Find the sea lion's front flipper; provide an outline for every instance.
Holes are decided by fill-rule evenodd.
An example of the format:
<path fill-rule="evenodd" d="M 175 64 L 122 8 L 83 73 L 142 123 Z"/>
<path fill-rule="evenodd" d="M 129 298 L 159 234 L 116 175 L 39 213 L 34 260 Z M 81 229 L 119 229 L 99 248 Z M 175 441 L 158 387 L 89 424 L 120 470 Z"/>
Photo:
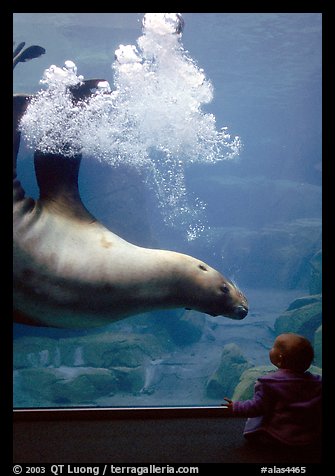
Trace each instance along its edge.
<path fill-rule="evenodd" d="M 20 43 L 13 53 L 13 70 L 19 62 L 25 62 L 35 58 L 37 58 L 44 54 L 45 54 L 46 50 L 42 47 L 37 45 L 34 45 L 30 46 L 23 50 L 22 48 L 24 47 L 25 43 L 23 42 L 24 43 Z"/>

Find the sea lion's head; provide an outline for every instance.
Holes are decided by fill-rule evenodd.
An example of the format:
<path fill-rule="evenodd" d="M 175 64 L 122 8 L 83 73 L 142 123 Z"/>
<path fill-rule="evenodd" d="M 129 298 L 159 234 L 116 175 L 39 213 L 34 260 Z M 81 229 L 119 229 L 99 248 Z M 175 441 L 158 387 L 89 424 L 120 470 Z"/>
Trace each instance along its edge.
<path fill-rule="evenodd" d="M 248 313 L 248 302 L 246 298 L 237 286 L 230 280 L 226 278 L 220 273 L 208 265 L 198 260 L 194 259 L 189 268 L 192 272 L 189 276 L 188 284 L 189 288 L 188 298 L 192 304 L 186 307 L 208 314 L 215 317 L 221 315 L 233 319 L 240 320 L 245 318 Z"/>

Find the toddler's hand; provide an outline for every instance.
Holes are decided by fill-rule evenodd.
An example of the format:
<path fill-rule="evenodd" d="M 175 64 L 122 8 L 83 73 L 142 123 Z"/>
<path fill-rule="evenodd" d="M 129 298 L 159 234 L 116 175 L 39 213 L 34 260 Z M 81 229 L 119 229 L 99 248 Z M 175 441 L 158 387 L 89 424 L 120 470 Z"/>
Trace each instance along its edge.
<path fill-rule="evenodd" d="M 224 397 L 224 399 L 227 403 L 224 402 L 220 405 L 228 407 L 227 408 L 226 412 L 227 410 L 230 413 L 234 412 L 233 411 L 233 404 L 232 400 L 226 397 Z"/>

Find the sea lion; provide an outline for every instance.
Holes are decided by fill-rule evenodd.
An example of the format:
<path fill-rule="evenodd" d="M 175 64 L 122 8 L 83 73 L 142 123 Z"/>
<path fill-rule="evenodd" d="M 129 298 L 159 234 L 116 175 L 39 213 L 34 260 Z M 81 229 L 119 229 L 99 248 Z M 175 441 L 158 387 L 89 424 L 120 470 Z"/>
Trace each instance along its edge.
<path fill-rule="evenodd" d="M 40 192 L 38 201 L 27 197 L 16 175 L 16 162 L 20 141 L 19 122 L 30 100 L 30 95 L 15 95 L 13 99 L 14 118 L 13 137 L 13 170 L 14 264 L 14 320 L 18 322 L 32 325 L 69 328 L 78 328 L 102 326 L 129 316 L 153 310 L 182 307 L 197 310 L 214 316 L 221 315 L 235 319 L 243 319 L 248 313 L 247 300 L 238 287 L 214 269 L 196 258 L 177 252 L 139 247 L 124 240 L 98 222 L 82 203 L 78 188 L 78 177 L 81 159 L 81 155 L 67 157 L 35 151 L 34 156 L 36 177 Z M 95 86 L 97 80 L 91 80 L 82 86 L 82 94 L 87 96 L 89 89 Z M 81 96 L 80 89 L 75 90 L 74 101 Z"/>

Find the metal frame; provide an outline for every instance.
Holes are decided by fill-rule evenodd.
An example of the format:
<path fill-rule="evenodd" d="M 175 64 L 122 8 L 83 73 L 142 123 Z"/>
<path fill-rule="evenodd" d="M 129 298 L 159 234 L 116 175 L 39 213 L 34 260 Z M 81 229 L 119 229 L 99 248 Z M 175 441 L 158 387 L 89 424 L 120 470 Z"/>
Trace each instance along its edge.
<path fill-rule="evenodd" d="M 71 408 L 63 408 L 13 409 L 13 421 L 48 421 L 71 420 L 102 420 L 125 419 L 153 419 L 176 418 L 198 418 L 203 417 L 207 418 L 212 417 L 216 418 L 219 417 L 228 418 L 227 406 L 172 406 L 170 407 L 125 407 Z"/>

